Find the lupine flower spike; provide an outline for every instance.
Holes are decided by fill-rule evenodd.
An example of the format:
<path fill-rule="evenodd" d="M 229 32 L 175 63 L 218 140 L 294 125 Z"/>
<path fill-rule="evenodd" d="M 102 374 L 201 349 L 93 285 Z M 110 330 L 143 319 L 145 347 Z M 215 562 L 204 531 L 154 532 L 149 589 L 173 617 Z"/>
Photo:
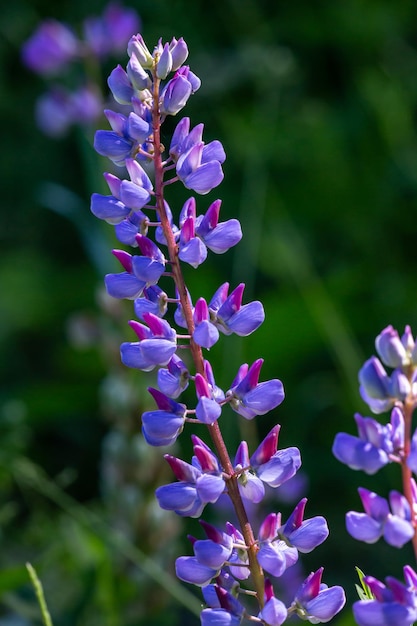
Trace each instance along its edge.
<path fill-rule="evenodd" d="M 387 498 L 365 488 L 358 488 L 364 512 L 349 511 L 346 516 L 346 529 L 354 538 L 367 543 L 374 543 L 383 538 L 391 547 L 400 548 L 411 541 L 417 559 L 417 489 L 413 474 L 417 474 L 417 431 L 413 432 L 412 418 L 417 402 L 417 352 L 416 343 L 409 326 L 405 327 L 402 337 L 390 324 L 377 337 L 375 343 L 377 355 L 367 360 L 359 372 L 360 394 L 372 412 L 380 415 L 390 410 L 390 419 L 386 424 L 369 417 L 355 416 L 359 436 L 340 433 L 336 436 L 333 447 L 334 456 L 353 469 L 362 470 L 369 474 L 374 474 L 390 462 L 399 465 L 402 491 L 391 490 Z M 387 626 L 393 624 L 397 626 L 411 626 L 417 619 L 417 574 L 407 564 L 404 568 L 405 584 L 390 576 L 386 577 L 385 584 L 370 575 L 363 576 L 362 584 L 367 591 L 353 607 L 354 616 L 358 626 Z"/>
<path fill-rule="evenodd" d="M 252 365 L 242 364 L 226 392 L 217 386 L 208 352 L 224 334 L 244 337 L 254 332 L 266 318 L 261 301 L 244 302 L 244 282 L 229 291 L 229 282 L 222 283 L 210 298 L 205 293 L 192 298 L 184 279 L 182 263 L 196 269 L 213 254 L 224 254 L 241 240 L 242 232 L 237 218 L 220 220 L 221 199 L 202 205 L 192 194 L 179 210 L 173 210 L 166 199 L 172 184 L 179 183 L 195 194 L 206 195 L 222 183 L 225 152 L 219 140 L 204 142 L 202 123 L 192 127 L 187 116 L 177 122 L 167 153 L 161 142 L 161 126 L 168 116 L 177 116 L 200 87 L 200 80 L 185 63 L 189 48 L 182 38 L 158 43 L 151 52 L 139 33 L 129 39 L 127 67 L 117 66 L 107 80 L 116 102 L 124 106 L 123 113 L 107 108 L 105 114 L 111 129 L 96 131 L 94 148 L 120 168 L 121 174 L 105 173 L 109 195 L 92 194 L 91 213 L 113 226 L 120 244 L 130 247 L 112 251 L 122 269 L 105 277 L 106 290 L 115 298 L 132 300 L 136 318 L 128 322 L 137 339 L 121 344 L 121 361 L 128 367 L 148 372 L 155 369 L 157 388 L 148 388 L 156 407 L 142 414 L 142 434 L 149 445 L 160 447 L 172 446 L 183 433 L 191 434 L 193 453 L 190 463 L 166 452 L 164 457 L 177 480 L 158 487 L 155 494 L 160 507 L 184 517 L 198 518 L 206 538 L 190 537 L 193 554 L 176 558 L 176 573 L 179 579 L 202 588 L 206 606 L 201 613 L 202 626 L 239 625 L 245 617 L 270 626 L 278 626 L 295 613 L 313 623 L 326 622 L 342 608 L 345 600 L 342 587 L 328 588 L 320 582 L 322 570 L 308 578 L 288 609 L 274 588 L 275 579 L 298 561 L 299 554 L 309 552 L 324 541 L 329 533 L 324 517 L 303 518 L 307 500 L 303 497 L 285 523 L 280 512 L 269 513 L 255 534 L 244 503 L 258 504 L 263 500 L 266 488 L 277 489 L 296 474 L 302 463 L 297 447 L 278 448 L 279 425 L 274 426 L 250 456 L 247 442 L 240 442 L 234 460 L 230 456 L 221 431 L 221 421 L 242 418 L 250 420 L 276 409 L 284 400 L 283 383 L 277 378 L 259 382 L 263 359 L 258 357 Z M 379 438 L 366 429 L 361 439 L 372 438 L 379 462 L 401 454 L 400 423 L 393 433 L 379 432 Z M 200 519 L 206 507 L 213 506 L 226 497 L 233 506 L 235 519 L 216 527 Z M 249 609 L 244 606 L 241 581 L 249 581 L 245 592 L 255 596 L 258 605 Z M 189 430 L 196 424 L 210 434 L 210 445 Z M 362 449 L 349 455 L 365 464 Z M 187 403 L 180 398 L 188 386 Z M 164 289 L 158 284 L 163 277 Z M 90 31 L 99 26 L 91 24 Z"/>

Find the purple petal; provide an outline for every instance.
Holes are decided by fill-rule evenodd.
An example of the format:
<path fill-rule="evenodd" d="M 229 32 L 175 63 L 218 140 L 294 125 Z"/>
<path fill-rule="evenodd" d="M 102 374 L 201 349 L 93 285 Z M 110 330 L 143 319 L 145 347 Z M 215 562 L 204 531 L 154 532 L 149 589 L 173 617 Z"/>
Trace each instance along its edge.
<path fill-rule="evenodd" d="M 356 601 L 353 605 L 353 611 L 355 620 L 359 626 L 409 626 L 414 623 L 417 618 L 417 613 L 415 609 L 393 602 L 382 603 L 375 600 Z"/>
<path fill-rule="evenodd" d="M 235 219 L 232 219 L 218 224 L 216 228 L 206 235 L 203 238 L 206 245 L 210 250 L 217 254 L 222 254 L 238 243 L 242 237 L 241 227 L 239 221 Z"/>
<path fill-rule="evenodd" d="M 332 450 L 334 455 L 338 460 L 347 465 L 352 469 L 365 471 L 369 475 L 375 474 L 378 470 L 389 462 L 388 456 L 384 450 L 377 448 L 369 442 L 363 441 L 356 437 L 345 433 L 338 433 L 335 438 Z"/>
<path fill-rule="evenodd" d="M 146 205 L 150 198 L 148 190 L 143 187 L 139 186 L 135 183 L 127 180 L 123 180 L 120 187 L 120 196 L 123 203 L 132 209 L 137 210 L 142 209 Z"/>
<path fill-rule="evenodd" d="M 107 292 L 109 295 L 115 298 L 122 298 L 133 299 L 137 298 L 141 295 L 146 284 L 145 282 L 140 280 L 134 275 L 124 271 L 123 273 L 109 274 L 105 276 L 105 284 Z"/>
<path fill-rule="evenodd" d="M 199 421 L 206 424 L 212 424 L 220 417 L 221 413 L 221 406 L 213 399 L 202 396 L 199 400 L 196 409 L 196 416 Z"/>
<path fill-rule="evenodd" d="M 165 339 L 151 338 L 153 339 L 146 339 L 140 342 L 142 352 L 145 359 L 147 359 L 149 363 L 156 365 L 166 365 L 176 351 L 176 344 L 169 340 Z"/>
<path fill-rule="evenodd" d="M 303 522 L 300 527 L 288 535 L 288 538 L 291 544 L 297 548 L 302 553 L 307 553 L 311 551 L 316 547 L 326 540 L 329 534 L 329 530 L 325 518 L 320 516 L 316 516 Z"/>
<path fill-rule="evenodd" d="M 322 589 L 316 597 L 306 603 L 304 607 L 309 617 L 307 618 L 310 622 L 314 623 L 311 618 L 316 618 L 320 623 L 325 623 L 331 620 L 343 607 L 346 601 L 345 594 L 343 588 L 339 586 L 334 586 L 326 589 Z M 396 624 L 398 626 L 398 622 L 391 622 Z M 378 626 L 382 626 L 381 625 L 378 621 Z"/>
<path fill-rule="evenodd" d="M 388 515 L 387 519 L 384 525 L 383 534 L 385 540 L 388 544 L 398 548 L 401 548 L 406 543 L 411 540 L 414 535 L 414 530 L 411 522 L 407 520 L 402 519 L 395 515 Z"/>
<path fill-rule="evenodd" d="M 196 480 L 197 493 L 202 502 L 206 503 L 208 502 L 213 503 L 217 501 L 220 496 L 224 491 L 225 485 L 223 477 L 210 474 L 203 474 Z"/>
<path fill-rule="evenodd" d="M 198 325 L 195 329 L 193 335 L 193 339 L 196 343 L 202 347 L 209 349 L 218 341 L 219 337 L 219 332 L 217 328 L 211 323 L 207 319 Z"/>
<path fill-rule="evenodd" d="M 91 212 L 97 217 L 104 220 L 110 224 L 117 224 L 123 220 L 130 213 L 130 209 L 119 200 L 113 196 L 106 196 L 96 193 L 94 193 L 91 198 Z"/>
<path fill-rule="evenodd" d="M 220 163 L 217 161 L 211 161 L 198 167 L 184 178 L 181 179 L 186 188 L 194 190 L 198 194 L 204 195 L 208 193 L 222 182 L 224 175 Z"/>
<path fill-rule="evenodd" d="M 160 446 L 169 445 L 175 442 L 177 438 L 182 431 L 184 424 L 184 417 L 177 414 L 169 413 L 165 411 L 150 411 L 142 414 L 142 432 L 148 444 L 155 446 Z"/>
<path fill-rule="evenodd" d="M 380 523 L 364 513 L 360 513 L 351 511 L 346 514 L 346 526 L 347 530 L 352 537 L 360 541 L 363 541 L 367 543 L 375 543 L 382 536 L 382 528 Z"/>
<path fill-rule="evenodd" d="M 196 268 L 206 260 L 207 256 L 207 249 L 203 241 L 197 237 L 194 237 L 187 243 L 181 246 L 180 245 L 179 257 L 181 260 L 189 264 L 193 267 Z"/>
<path fill-rule="evenodd" d="M 232 546 L 228 547 L 208 539 L 206 540 L 200 540 L 196 541 L 193 547 L 195 555 L 200 564 L 217 570 L 221 568 L 229 557 L 232 550 Z"/>
<path fill-rule="evenodd" d="M 112 131 L 97 130 L 95 134 L 94 143 L 94 148 L 100 155 L 108 157 L 117 164 L 122 164 L 124 161 L 130 154 L 132 147 L 132 143 L 124 138 Z"/>
<path fill-rule="evenodd" d="M 283 483 L 293 477 L 301 465 L 301 459 L 299 450 L 295 446 L 277 451 L 273 456 L 266 464 L 262 465 L 256 470 L 259 478 L 274 488 L 278 487 Z"/>
<path fill-rule="evenodd" d="M 159 505 L 162 509 L 185 513 L 193 509 L 197 496 L 196 488 L 192 485 L 185 483 L 173 483 L 156 488 L 155 492 Z"/>
<path fill-rule="evenodd" d="M 180 557 L 176 559 L 176 574 L 179 579 L 198 586 L 206 586 L 216 575 L 218 571 L 214 569 L 201 564 L 196 557 Z"/>
<path fill-rule="evenodd" d="M 265 316 L 263 305 L 258 301 L 253 301 L 241 307 L 230 319 L 227 323 L 228 328 L 233 332 L 239 336 L 247 336 L 256 330 L 263 323 Z"/>

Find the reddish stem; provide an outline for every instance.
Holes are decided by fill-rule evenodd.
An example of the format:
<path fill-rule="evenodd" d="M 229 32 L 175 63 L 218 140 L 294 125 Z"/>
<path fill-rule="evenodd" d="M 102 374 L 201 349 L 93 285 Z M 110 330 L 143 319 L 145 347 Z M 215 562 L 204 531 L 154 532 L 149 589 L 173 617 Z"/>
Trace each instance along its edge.
<path fill-rule="evenodd" d="M 411 517 L 414 528 L 414 535 L 412 541 L 415 557 L 417 562 L 417 512 L 413 498 L 412 485 L 412 472 L 407 463 L 407 459 L 410 453 L 412 432 L 412 417 L 414 409 L 414 403 L 412 398 L 407 398 L 403 405 L 403 411 L 405 428 L 404 429 L 404 458 L 401 464 L 402 472 L 402 476 L 403 492 L 410 506 L 411 512 Z"/>
<path fill-rule="evenodd" d="M 156 206 L 167 243 L 169 259 L 172 267 L 172 273 L 181 303 L 183 315 L 187 323 L 188 331 L 191 336 L 190 343 L 190 348 L 196 372 L 205 377 L 204 360 L 201 347 L 195 343 L 192 337 L 194 330 L 194 324 L 192 310 L 178 257 L 178 248 L 165 210 L 163 190 L 165 185 L 164 180 L 164 170 L 162 157 L 163 149 L 160 137 L 160 130 L 161 120 L 159 106 L 159 95 L 160 81 L 154 74 L 153 89 L 153 109 L 152 114 L 153 124 L 154 162 Z M 259 604 L 262 609 L 264 602 L 264 575 L 256 557 L 259 548 L 257 544 L 239 491 L 237 478 L 217 420 L 214 424 L 207 426 L 223 470 L 229 476 L 226 480 L 227 490 L 234 507 L 245 543 L 248 548 L 249 565 L 253 579 Z"/>

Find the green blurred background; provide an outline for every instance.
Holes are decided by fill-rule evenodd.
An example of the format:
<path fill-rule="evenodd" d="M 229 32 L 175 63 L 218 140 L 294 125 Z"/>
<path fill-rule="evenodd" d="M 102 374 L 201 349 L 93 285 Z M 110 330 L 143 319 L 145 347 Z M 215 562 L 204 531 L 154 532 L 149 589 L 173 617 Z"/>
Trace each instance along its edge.
<path fill-rule="evenodd" d="M 227 153 L 224 184 L 198 203 L 201 212 L 219 195 L 223 198 L 222 219 L 239 216 L 245 237 L 239 247 L 186 274 L 193 297 L 210 297 L 221 281 L 246 282 L 245 300 L 262 299 L 266 312 L 266 323 L 248 339 L 224 338 L 210 353 L 218 384 L 227 388 L 240 363 L 264 357 L 263 378 L 281 377 L 286 388 L 286 401 L 273 413 L 248 424 L 226 412 L 222 421 L 232 454 L 243 436 L 252 447 L 277 422 L 282 423 L 280 446 L 297 445 L 302 453 L 308 516 L 323 514 L 330 524 L 330 539 L 302 561 L 306 574 L 324 564 L 327 584 L 344 584 L 350 605 L 355 599 L 355 565 L 376 576 L 401 575 L 403 563 L 413 563 L 411 550 L 359 544 L 347 535 L 344 525 L 345 510 L 361 508 L 356 488 L 361 485 L 385 494 L 399 486 L 397 468 L 385 468 L 374 478 L 353 472 L 332 458 L 331 445 L 337 431 L 354 432 L 353 412 L 369 414 L 357 390 L 357 370 L 374 351 L 374 338 L 389 322 L 402 331 L 406 323 L 417 329 L 417 137 L 417 4 L 411 0 L 275 0 L 169 1 L 141 0 L 129 3 L 142 17 L 142 33 L 150 48 L 161 38 L 184 36 L 190 49 L 189 63 L 203 84 L 186 109 L 193 123 L 205 122 L 205 140 L 221 139 Z M 124 370 L 119 364 L 118 344 L 130 336 L 126 323 L 132 314 L 131 303 L 109 302 L 103 293 L 102 275 L 117 268 L 109 251 L 115 244 L 111 228 L 90 216 L 88 199 L 93 191 L 104 191 L 102 173 L 110 166 L 91 149 L 93 130 L 75 129 L 59 141 L 45 137 L 34 124 L 34 101 L 45 89 L 44 82 L 21 65 L 19 48 L 44 18 L 53 17 L 76 28 L 89 15 L 103 12 L 103 1 L 16 0 L 2 8 L 0 31 L 1 194 L 0 223 L 0 626 L 23 626 L 42 623 L 24 562 L 32 562 L 42 580 L 55 626 L 119 626 L 196 624 L 200 598 L 172 577 L 174 557 L 191 552 L 185 533 L 199 534 L 198 522 L 180 520 L 157 509 L 152 492 L 172 477 L 161 461 L 161 450 L 148 450 L 140 437 L 140 413 L 151 404 L 145 391 L 153 376 Z M 273 492 L 262 513 L 280 509 L 286 517 L 296 502 Z M 168 199 L 175 212 L 188 195 L 172 188 Z M 173 453 L 189 458 L 188 435 L 181 438 Z M 353 624 L 348 608 L 333 623 L 343 626 Z M 127 64 L 124 56 L 105 66 L 102 82 L 117 61 Z M 207 518 L 220 523 L 217 511 L 207 508 Z M 108 128 L 104 118 L 97 127 Z"/>

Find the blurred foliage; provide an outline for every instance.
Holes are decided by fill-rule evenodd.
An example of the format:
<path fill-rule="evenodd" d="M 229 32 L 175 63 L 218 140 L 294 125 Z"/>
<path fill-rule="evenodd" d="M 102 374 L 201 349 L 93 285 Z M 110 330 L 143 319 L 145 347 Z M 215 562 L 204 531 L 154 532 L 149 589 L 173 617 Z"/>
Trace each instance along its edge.
<path fill-rule="evenodd" d="M 205 140 L 219 138 L 226 148 L 225 180 L 219 190 L 198 201 L 202 212 L 217 193 L 223 198 L 223 219 L 238 215 L 246 237 L 237 249 L 186 273 L 192 294 L 210 297 L 221 281 L 246 282 L 245 300 L 262 299 L 268 317 L 259 331 L 245 340 L 226 338 L 209 353 L 220 385 L 228 386 L 241 362 L 264 357 L 263 378 L 281 377 L 288 397 L 279 409 L 253 423 L 240 424 L 229 413 L 222 419 L 232 454 L 242 436 L 253 446 L 276 421 L 282 423 L 280 446 L 297 445 L 301 450 L 309 500 L 308 515 L 325 514 L 332 532 L 327 542 L 304 560 L 306 572 L 324 564 L 327 584 L 343 583 L 351 603 L 355 598 L 356 566 L 376 576 L 401 575 L 401 566 L 411 558 L 411 550 L 357 544 L 344 530 L 344 513 L 359 506 L 358 484 L 385 494 L 398 483 L 396 468 L 387 468 L 371 479 L 347 470 L 331 456 L 331 444 L 337 431 L 354 432 L 353 412 L 367 412 L 357 392 L 357 369 L 373 351 L 374 336 L 390 322 L 401 331 L 408 322 L 417 333 L 416 257 L 417 189 L 417 5 L 411 0 L 294 0 L 225 0 L 208 4 L 202 0 L 139 0 L 130 3 L 141 15 L 144 36 L 150 47 L 160 37 L 184 36 L 190 48 L 190 64 L 203 83 L 186 110 L 193 123 L 205 122 Z M 44 137 L 33 123 L 34 102 L 45 86 L 20 65 L 19 47 L 42 19 L 51 16 L 75 26 L 90 13 L 101 13 L 103 1 L 16 0 L 3 7 L 0 34 L 0 112 L 2 120 L 2 204 L 0 212 L 0 430 L 0 625 L 10 626 L 42 623 L 24 563 L 30 561 L 41 579 L 55 626 L 117 626 L 197 624 L 198 601 L 172 578 L 174 556 L 187 553 L 186 531 L 198 533 L 197 522 L 179 520 L 158 510 L 153 497 L 154 487 L 171 479 L 158 451 L 148 450 L 141 439 L 139 415 L 147 404 L 148 375 L 122 370 L 117 347 L 128 334 L 129 305 L 109 302 L 102 292 L 102 275 L 114 267 L 110 249 L 114 243 L 111 230 L 89 214 L 89 194 L 102 188 L 102 173 L 109 165 L 91 150 L 93 132 L 74 132 L 58 142 Z M 180 207 L 187 196 L 184 189 L 169 189 L 171 207 Z M 333 621 L 340 626 L 352 625 L 349 610 Z M 179 443 L 178 456 L 189 454 L 187 435 Z M 286 515 L 291 504 L 269 501 Z"/>

